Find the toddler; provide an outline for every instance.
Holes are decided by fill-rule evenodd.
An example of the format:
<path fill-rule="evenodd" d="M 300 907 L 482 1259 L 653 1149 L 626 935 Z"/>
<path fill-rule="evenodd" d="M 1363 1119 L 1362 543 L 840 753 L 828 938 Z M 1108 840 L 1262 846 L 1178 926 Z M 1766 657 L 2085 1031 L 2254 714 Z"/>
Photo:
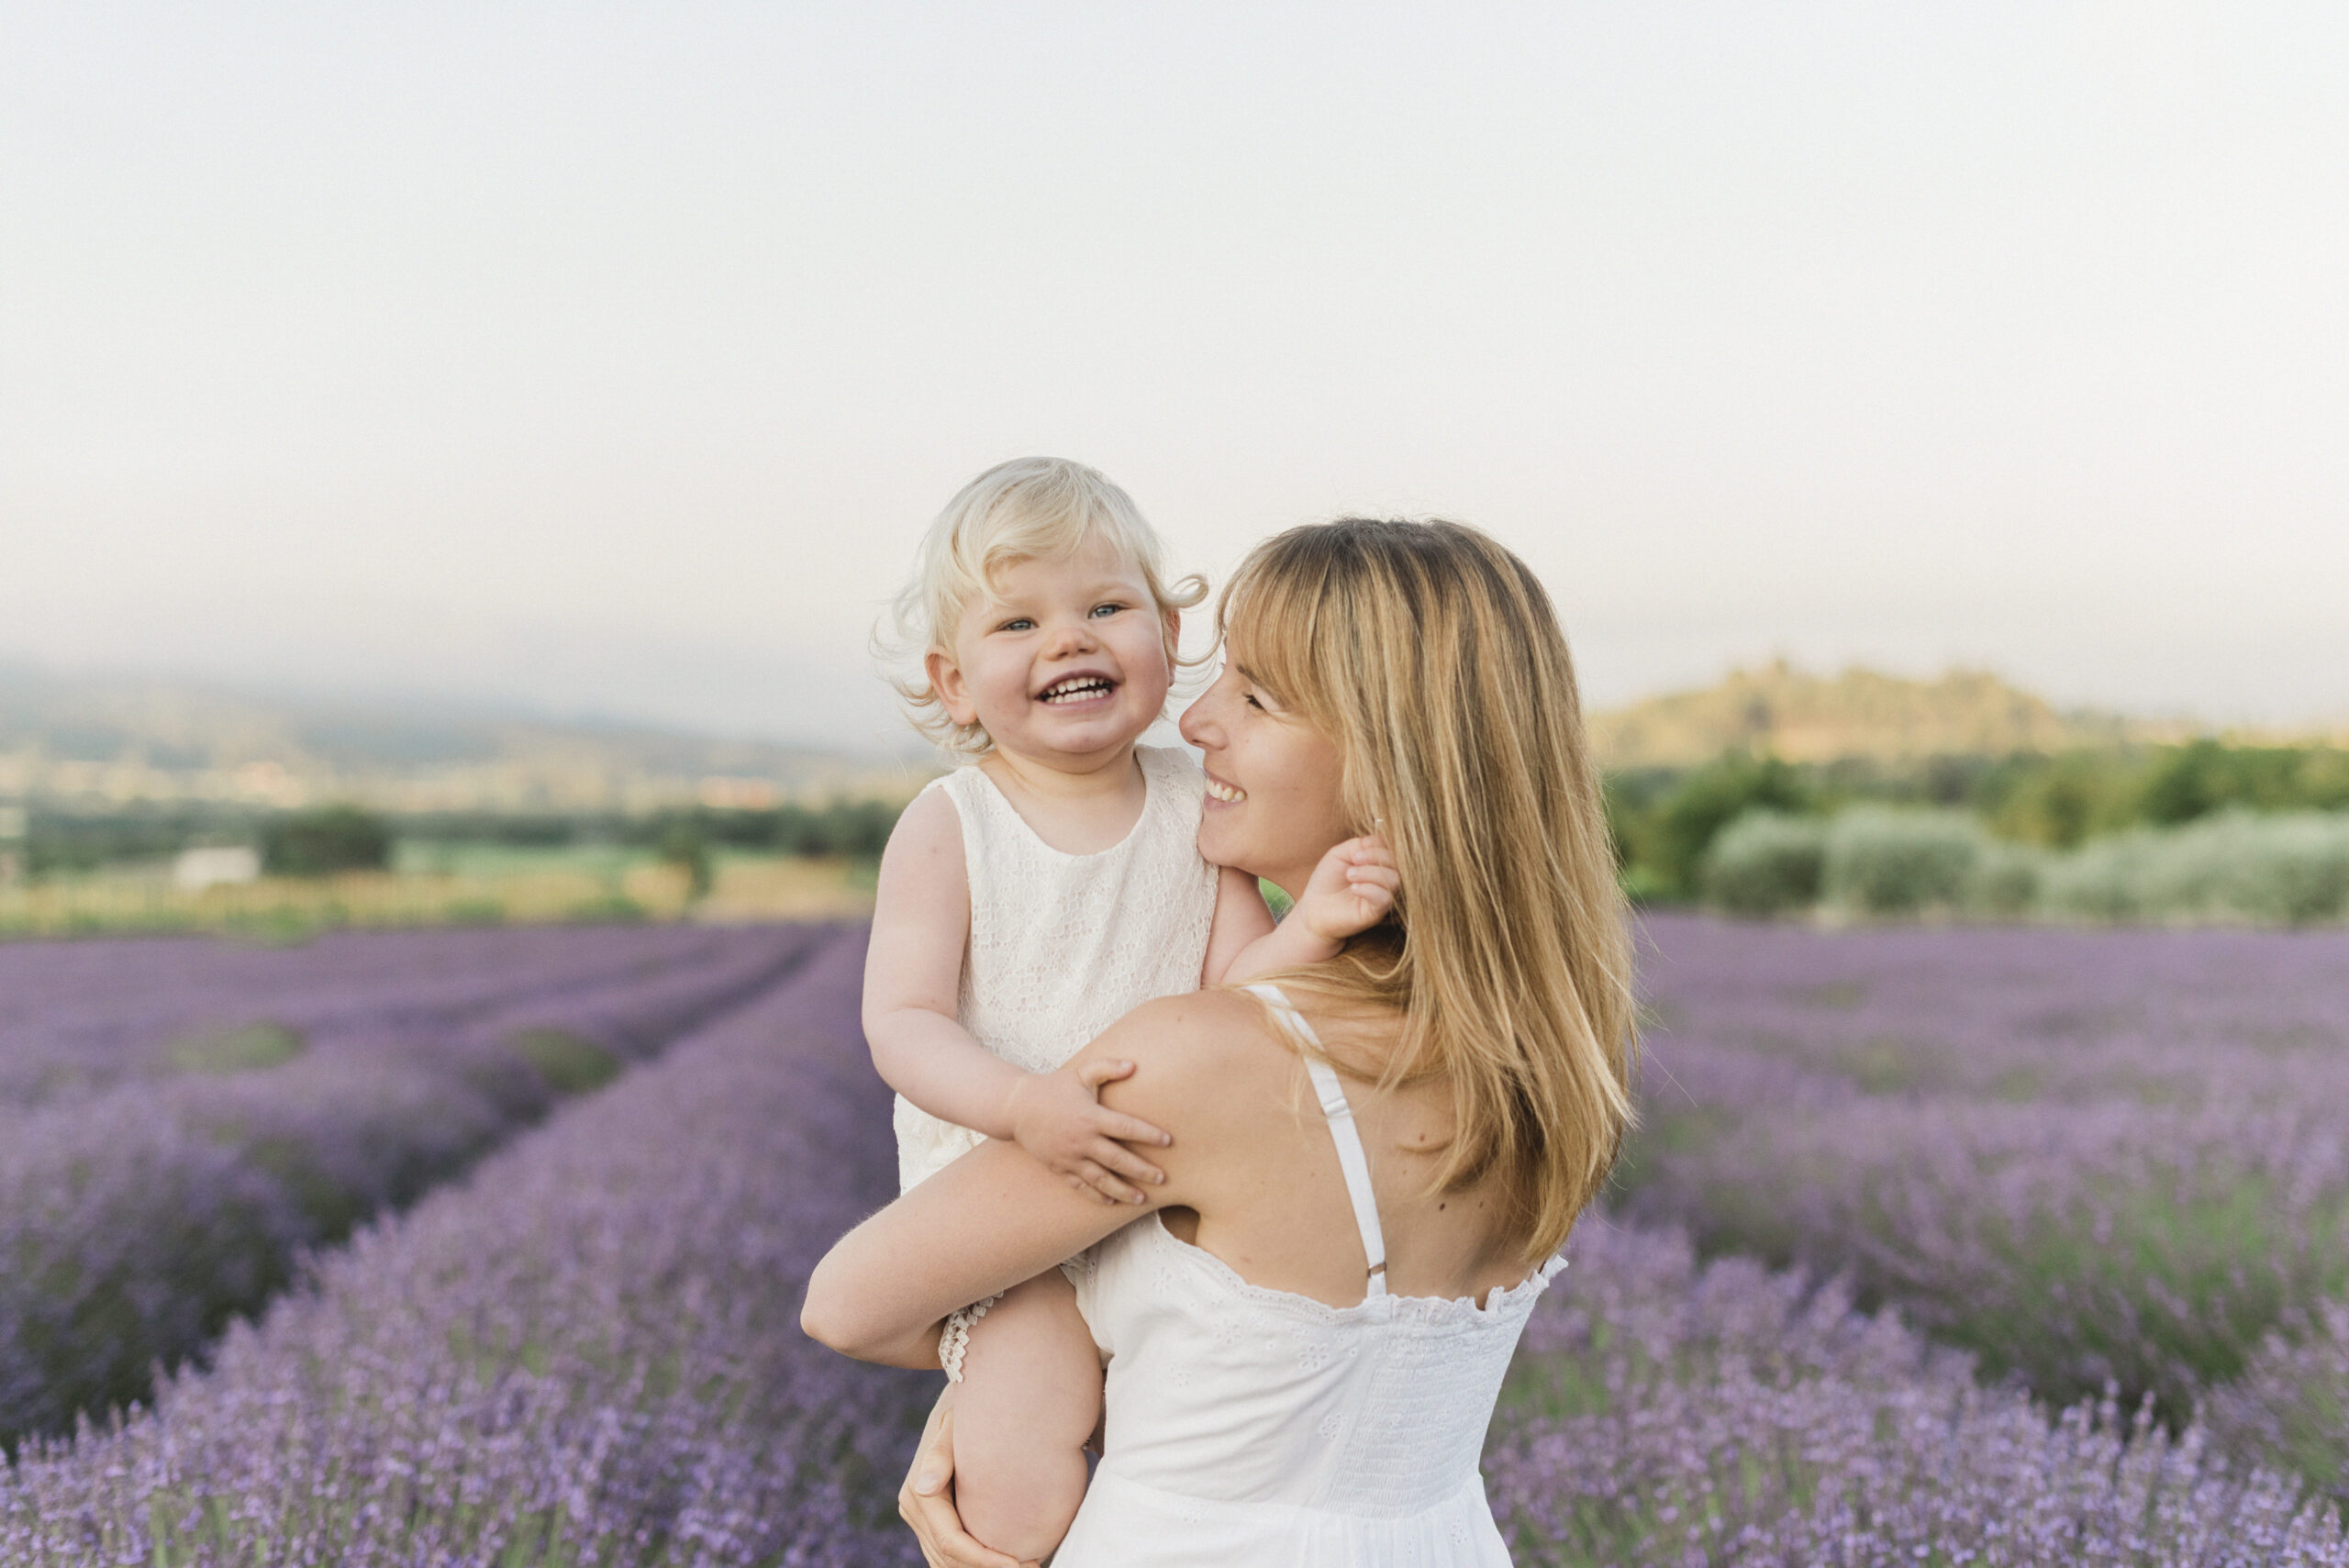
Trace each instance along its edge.
<path fill-rule="evenodd" d="M 930 528 L 914 578 L 896 601 L 900 632 L 924 652 L 920 676 L 901 685 L 917 726 L 966 763 L 925 789 L 900 817 L 882 861 L 863 996 L 863 1022 L 877 1069 L 893 1088 L 902 1191 L 989 1138 L 1007 1140 L 1103 1201 L 1136 1203 L 1161 1173 L 1138 1150 L 1165 1143 L 1162 1130 L 1099 1106 L 1096 1092 L 1122 1070 L 1096 1062 L 1081 1076 L 1063 1064 L 1125 1013 L 1152 998 L 1321 961 L 1390 909 L 1397 879 L 1391 854 L 1373 838 L 1332 850 L 1290 917 L 1276 927 L 1252 877 L 1204 862 L 1194 845 L 1208 781 L 1183 751 L 1136 744 L 1164 709 L 1176 671 L 1180 613 L 1205 595 L 1197 578 L 1166 582 L 1161 544 L 1125 492 L 1091 467 L 1036 457 L 998 465 L 967 484 Z M 940 1356 L 957 1389 L 953 1444 L 958 1507 L 973 1535 L 1025 1562 L 1048 1556 L 1073 1518 L 1087 1484 L 1083 1449 L 1099 1418 L 1101 1364 L 1067 1280 L 1054 1270 L 949 1319 Z"/>

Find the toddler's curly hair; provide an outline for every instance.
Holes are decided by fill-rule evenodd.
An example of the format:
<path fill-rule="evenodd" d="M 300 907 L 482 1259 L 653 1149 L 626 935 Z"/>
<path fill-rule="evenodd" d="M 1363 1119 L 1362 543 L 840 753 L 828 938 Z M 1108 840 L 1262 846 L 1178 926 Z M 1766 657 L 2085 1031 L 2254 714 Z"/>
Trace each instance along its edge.
<path fill-rule="evenodd" d="M 1057 457 L 1027 457 L 996 465 L 968 483 L 939 515 L 921 541 L 915 573 L 894 599 L 895 645 L 880 644 L 906 666 L 891 677 L 914 728 L 948 752 L 964 758 L 985 755 L 993 743 L 980 724 L 958 725 L 946 711 L 919 662 L 930 651 L 951 651 L 965 609 L 1005 567 L 1022 561 L 1064 559 L 1097 537 L 1139 565 L 1159 614 L 1195 606 L 1206 597 L 1207 584 L 1196 574 L 1167 582 L 1163 545 L 1126 491 L 1092 467 Z M 1180 662 L 1170 637 L 1169 662 Z"/>

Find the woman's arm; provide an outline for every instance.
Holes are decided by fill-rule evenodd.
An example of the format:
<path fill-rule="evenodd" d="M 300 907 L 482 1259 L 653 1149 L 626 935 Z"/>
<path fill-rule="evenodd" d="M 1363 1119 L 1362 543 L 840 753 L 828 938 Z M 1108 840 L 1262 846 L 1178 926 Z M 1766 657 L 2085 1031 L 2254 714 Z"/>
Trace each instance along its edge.
<path fill-rule="evenodd" d="M 1153 1207 L 1200 1205 L 1203 1188 L 1219 1183 L 1219 1162 L 1229 1163 L 1230 1118 L 1215 1114 L 1232 1080 L 1223 1057 L 1234 1048 L 1234 1029 L 1262 1040 L 1256 1011 L 1245 998 L 1201 993 L 1149 1003 L 1122 1020 L 1060 1071 L 1084 1075 L 1131 1062 L 1133 1074 L 1117 1086 L 1117 1108 L 1176 1130 L 1177 1143 L 1162 1155 L 1166 1178 L 1125 1205 L 1107 1205 L 1069 1184 L 1014 1145 L 992 1141 L 958 1160 L 851 1231 L 819 1262 L 808 1284 L 801 1322 L 811 1337 L 856 1358 L 909 1367 L 934 1367 L 938 1326 L 948 1313 L 1052 1268 Z"/>
<path fill-rule="evenodd" d="M 812 1338 L 857 1359 L 906 1367 L 935 1368 L 940 1324 L 950 1312 L 1048 1271 L 1129 1222 L 1153 1204 L 1108 1205 L 1078 1191 L 1010 1143 L 990 1140 L 927 1180 L 850 1232 L 821 1260 L 808 1283 L 801 1326 Z"/>

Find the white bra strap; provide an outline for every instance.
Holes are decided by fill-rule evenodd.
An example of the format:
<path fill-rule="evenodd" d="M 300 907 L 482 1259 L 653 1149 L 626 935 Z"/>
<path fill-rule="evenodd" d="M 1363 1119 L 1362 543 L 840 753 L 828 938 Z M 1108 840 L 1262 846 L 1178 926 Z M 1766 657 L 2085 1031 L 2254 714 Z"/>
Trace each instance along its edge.
<path fill-rule="evenodd" d="M 1386 1296 L 1386 1251 L 1367 1162 L 1357 1124 L 1339 1075 L 1328 1062 L 1308 1054 L 1303 1059 L 1331 1134 L 1368 1263 L 1367 1296 Z M 1275 986 L 1258 985 L 1246 988 L 1272 1005 L 1306 1042 L 1319 1048 L 1319 1040 L 1308 1022 Z"/>

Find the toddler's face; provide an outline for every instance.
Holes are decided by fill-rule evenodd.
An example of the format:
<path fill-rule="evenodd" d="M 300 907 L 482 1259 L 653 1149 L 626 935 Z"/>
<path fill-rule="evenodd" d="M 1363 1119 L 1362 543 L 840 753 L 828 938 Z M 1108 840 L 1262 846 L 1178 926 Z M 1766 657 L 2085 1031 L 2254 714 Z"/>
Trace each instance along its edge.
<path fill-rule="evenodd" d="M 929 654 L 929 674 L 948 712 L 958 723 L 978 722 L 999 749 L 1055 766 L 1087 768 L 1135 740 L 1161 715 L 1172 684 L 1168 623 L 1162 619 L 1139 565 L 1097 539 L 1066 560 L 1018 562 L 1002 572 L 996 587 L 966 606 L 951 652 Z"/>

